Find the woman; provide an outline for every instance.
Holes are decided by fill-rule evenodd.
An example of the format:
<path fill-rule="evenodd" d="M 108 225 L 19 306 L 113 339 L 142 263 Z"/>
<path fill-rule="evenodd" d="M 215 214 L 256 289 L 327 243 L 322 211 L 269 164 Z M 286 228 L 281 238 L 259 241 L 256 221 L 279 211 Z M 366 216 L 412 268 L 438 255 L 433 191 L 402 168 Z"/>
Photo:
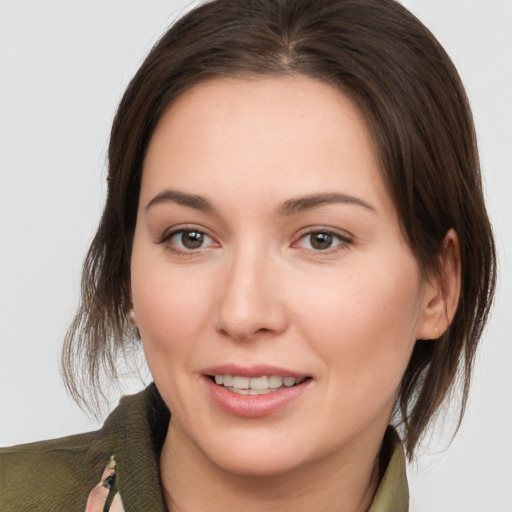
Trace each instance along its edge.
<path fill-rule="evenodd" d="M 63 361 L 68 385 L 77 400 L 87 401 L 76 365 L 87 361 L 92 394 L 100 392 L 100 368 L 115 374 L 115 354 L 140 338 L 155 383 L 140 395 L 124 399 L 99 432 L 1 451 L 0 468 L 5 487 L 0 496 L 2 509 L 213 510 L 240 507 L 249 510 L 408 510 L 408 497 L 401 444 L 391 424 L 400 426 L 406 452 L 411 458 L 422 434 L 452 386 L 461 367 L 465 404 L 475 349 L 488 313 L 494 287 L 494 246 L 483 200 L 471 117 L 462 86 L 449 59 L 428 31 L 399 5 L 391 1 L 218 1 L 205 4 L 180 20 L 156 45 L 127 89 L 114 121 L 109 151 L 109 187 L 106 207 L 84 267 L 82 305 L 67 337 Z M 30 479 L 30 490 L 19 483 Z"/>

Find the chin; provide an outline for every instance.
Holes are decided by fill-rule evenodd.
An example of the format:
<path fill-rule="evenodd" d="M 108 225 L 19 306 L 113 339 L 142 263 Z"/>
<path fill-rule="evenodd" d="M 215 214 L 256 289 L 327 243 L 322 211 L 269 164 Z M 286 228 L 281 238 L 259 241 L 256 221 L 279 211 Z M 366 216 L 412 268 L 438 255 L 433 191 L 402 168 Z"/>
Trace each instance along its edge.
<path fill-rule="evenodd" d="M 201 448 L 205 456 L 216 466 L 229 473 L 250 477 L 269 477 L 289 473 L 304 464 L 308 458 L 308 454 L 300 451 L 298 447 L 305 447 L 305 443 L 294 440 L 292 436 L 283 436 L 263 430 L 255 436 L 249 436 L 241 434 L 227 435 L 220 440 L 211 439 Z"/>
<path fill-rule="evenodd" d="M 243 453 L 234 454 L 232 451 L 226 458 L 225 453 L 211 461 L 223 470 L 228 473 L 245 477 L 259 478 L 274 477 L 287 474 L 297 469 L 302 465 L 296 454 L 279 452 L 275 450 L 271 453 L 261 451 L 257 452 L 253 450 L 244 450 Z"/>

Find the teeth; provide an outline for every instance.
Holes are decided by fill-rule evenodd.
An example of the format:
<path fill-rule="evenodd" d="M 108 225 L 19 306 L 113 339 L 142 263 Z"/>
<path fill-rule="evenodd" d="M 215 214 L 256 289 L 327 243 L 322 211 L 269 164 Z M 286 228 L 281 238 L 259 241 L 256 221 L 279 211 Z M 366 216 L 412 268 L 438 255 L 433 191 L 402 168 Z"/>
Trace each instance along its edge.
<path fill-rule="evenodd" d="M 234 376 L 233 378 L 233 382 L 232 386 L 239 389 L 249 389 L 250 385 L 250 379 L 247 377 Z"/>
<path fill-rule="evenodd" d="M 268 389 L 263 390 L 243 389 L 239 389 L 232 387 L 231 388 L 227 388 L 231 391 L 239 394 L 252 395 L 258 395 L 267 394 L 272 392 L 272 390 Z"/>
<path fill-rule="evenodd" d="M 283 378 L 279 376 L 272 376 L 270 377 L 269 378 L 269 388 L 274 389 L 276 389 L 282 386 L 283 382 Z"/>
<path fill-rule="evenodd" d="M 271 392 L 283 387 L 290 387 L 300 383 L 305 379 L 297 379 L 293 377 L 283 377 L 275 375 L 271 376 L 265 376 L 250 378 L 241 376 L 223 375 L 216 375 L 214 377 L 216 384 L 223 386 L 234 392 L 241 394 L 252 394 L 250 395 L 265 394 Z"/>
<path fill-rule="evenodd" d="M 268 377 L 264 376 L 263 377 L 255 378 L 251 378 L 249 382 L 249 385 L 250 389 L 255 390 L 261 390 L 268 389 L 269 385 L 269 381 Z"/>
<path fill-rule="evenodd" d="M 295 378 L 289 377 L 285 377 L 284 379 L 283 377 L 283 382 L 284 386 L 289 387 L 293 386 L 295 384 L 296 380 Z"/>

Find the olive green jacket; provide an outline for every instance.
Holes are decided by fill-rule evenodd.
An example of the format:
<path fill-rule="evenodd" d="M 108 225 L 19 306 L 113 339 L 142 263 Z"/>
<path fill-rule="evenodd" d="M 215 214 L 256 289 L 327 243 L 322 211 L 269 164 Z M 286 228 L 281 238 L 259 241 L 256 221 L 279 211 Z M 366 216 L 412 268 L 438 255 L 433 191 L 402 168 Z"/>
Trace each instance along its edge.
<path fill-rule="evenodd" d="M 83 512 L 90 506 L 91 490 L 99 487 L 108 497 L 102 510 L 108 511 L 116 493 L 120 494 L 125 512 L 166 512 L 160 485 L 158 466 L 158 458 L 167 430 L 170 414 L 153 383 L 139 394 L 123 398 L 99 431 L 53 440 L 0 449 L 0 512 Z M 385 439 L 390 451 L 390 459 L 372 505 L 369 512 L 408 512 L 408 492 L 403 451 L 397 434 L 389 428 Z M 108 465 L 115 456 L 115 475 L 102 488 L 100 484 L 105 476 L 104 470 Z"/>

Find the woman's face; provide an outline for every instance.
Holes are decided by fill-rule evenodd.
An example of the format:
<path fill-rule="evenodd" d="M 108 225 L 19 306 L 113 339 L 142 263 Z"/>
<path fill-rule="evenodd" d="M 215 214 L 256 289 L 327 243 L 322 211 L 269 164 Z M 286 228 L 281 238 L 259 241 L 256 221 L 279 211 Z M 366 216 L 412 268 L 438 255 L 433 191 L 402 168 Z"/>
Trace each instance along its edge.
<path fill-rule="evenodd" d="M 414 344 L 426 328 L 427 285 L 422 281 L 416 260 L 401 235 L 396 211 L 381 177 L 364 120 L 352 101 L 326 84 L 303 77 L 247 79 L 220 79 L 198 85 L 179 97 L 162 118 L 152 138 L 144 165 L 131 268 L 134 314 L 152 375 L 172 414 L 171 431 L 200 458 L 226 470 L 244 474 L 277 474 L 328 458 L 342 460 L 380 442 L 394 405 L 395 396 Z"/>

